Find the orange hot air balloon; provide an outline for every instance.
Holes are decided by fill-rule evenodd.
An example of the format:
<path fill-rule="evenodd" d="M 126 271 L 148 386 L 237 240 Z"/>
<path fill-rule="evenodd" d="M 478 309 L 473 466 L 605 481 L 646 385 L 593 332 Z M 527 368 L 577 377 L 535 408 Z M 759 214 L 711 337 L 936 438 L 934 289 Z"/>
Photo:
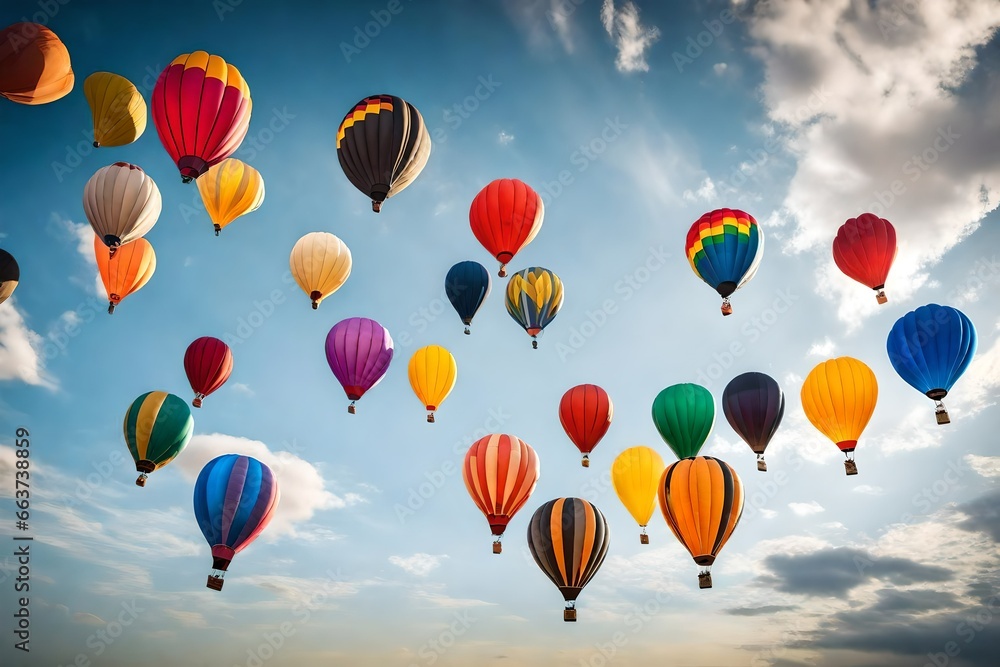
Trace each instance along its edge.
<path fill-rule="evenodd" d="M 699 575 L 699 588 L 712 588 L 711 566 L 736 527 L 742 515 L 745 497 L 742 483 L 735 471 L 727 464 L 713 457 L 698 456 L 679 460 L 666 468 L 662 474 L 657 493 L 660 508 L 669 528 L 689 552 L 697 564 L 705 568 Z"/>
<path fill-rule="evenodd" d="M 14 102 L 29 105 L 45 104 L 62 98 L 72 90 L 75 80 L 67 48 L 51 30 L 37 23 L 15 23 L 0 32 L 0 95 Z"/>
<path fill-rule="evenodd" d="M 151 95 L 151 110 L 154 124 L 161 142 L 177 166 L 185 184 L 201 176 L 212 166 L 232 155 L 239 147 L 248 131 L 252 108 L 249 86 L 237 68 L 219 56 L 200 51 L 178 56 L 159 76 Z"/>
<path fill-rule="evenodd" d="M 566 433 L 582 454 L 582 467 L 589 467 L 589 455 L 607 432 L 613 416 L 613 405 L 606 391 L 597 385 L 589 384 L 582 384 L 569 389 L 562 397 L 559 408 L 559 419 Z"/>
<path fill-rule="evenodd" d="M 462 470 L 464 483 L 473 500 L 489 522 L 492 534 L 496 536 L 492 553 L 501 554 L 501 539 L 510 520 L 527 501 L 534 489 L 539 477 L 539 460 L 533 448 L 514 435 L 490 434 L 473 443 L 466 455 Z"/>
<path fill-rule="evenodd" d="M 156 259 L 152 245 L 145 238 L 139 238 L 118 248 L 113 257 L 110 250 L 95 234 L 94 243 L 95 258 L 109 299 L 108 313 L 113 314 L 116 306 L 127 296 L 137 291 L 147 283 L 155 271 Z"/>
<path fill-rule="evenodd" d="M 541 197 L 528 185 L 517 179 L 498 179 L 491 182 L 476 195 L 470 209 L 470 224 L 475 237 L 501 264 L 498 276 L 506 277 L 506 265 L 519 251 L 533 240 L 542 226 L 544 214 L 544 206 Z"/>
<path fill-rule="evenodd" d="M 857 359 L 845 356 L 822 362 L 812 369 L 804 381 L 801 391 L 801 399 L 804 411 L 810 422 L 833 442 L 845 455 L 846 475 L 858 474 L 854 456 L 857 442 L 872 416 L 878 398 L 878 386 L 875 374 L 867 365 Z"/>

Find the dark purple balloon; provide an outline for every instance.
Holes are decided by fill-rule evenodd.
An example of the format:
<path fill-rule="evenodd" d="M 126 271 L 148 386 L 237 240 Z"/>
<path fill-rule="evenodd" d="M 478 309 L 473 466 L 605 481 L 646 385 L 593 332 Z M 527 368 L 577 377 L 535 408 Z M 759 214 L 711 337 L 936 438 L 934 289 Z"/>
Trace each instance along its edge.
<path fill-rule="evenodd" d="M 757 372 L 748 372 L 735 377 L 724 389 L 722 399 L 723 411 L 731 427 L 750 447 L 761 458 L 765 449 L 781 422 L 784 409 L 784 396 L 776 381 L 768 375 Z"/>
<path fill-rule="evenodd" d="M 333 373 L 342 385 L 348 398 L 352 401 L 349 412 L 354 413 L 353 402 L 359 399 L 384 377 L 394 353 L 392 340 L 388 331 L 377 322 L 369 318 L 355 317 L 339 321 L 330 331 L 326 339 L 325 349 L 327 359 Z"/>

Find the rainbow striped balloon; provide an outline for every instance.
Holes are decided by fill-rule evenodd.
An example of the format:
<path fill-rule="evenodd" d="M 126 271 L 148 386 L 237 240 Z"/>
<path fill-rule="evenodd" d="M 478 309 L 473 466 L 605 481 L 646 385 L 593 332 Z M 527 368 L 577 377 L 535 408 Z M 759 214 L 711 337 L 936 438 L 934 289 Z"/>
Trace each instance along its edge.
<path fill-rule="evenodd" d="M 762 256 L 764 245 L 764 236 L 756 220 L 748 213 L 735 209 L 718 209 L 705 214 L 691 226 L 686 239 L 685 252 L 694 273 L 723 297 L 722 311 L 725 316 L 732 313 L 729 296 L 750 280 L 756 272 Z"/>

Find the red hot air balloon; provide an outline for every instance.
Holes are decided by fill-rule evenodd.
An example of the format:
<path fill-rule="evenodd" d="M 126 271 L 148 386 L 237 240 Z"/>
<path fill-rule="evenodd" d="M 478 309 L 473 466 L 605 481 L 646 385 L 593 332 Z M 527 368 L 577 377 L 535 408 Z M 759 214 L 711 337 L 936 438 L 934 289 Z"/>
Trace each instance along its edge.
<path fill-rule="evenodd" d="M 202 175 L 212 166 L 231 156 L 239 147 L 248 131 L 252 108 L 249 86 L 236 67 L 217 56 L 201 51 L 179 55 L 160 75 L 152 92 L 151 109 L 154 124 L 161 142 L 177 166 L 185 184 Z"/>
<path fill-rule="evenodd" d="M 192 402 L 193 406 L 197 408 L 201 407 L 203 399 L 221 387 L 230 377 L 233 367 L 233 356 L 230 348 L 222 341 L 213 337 L 201 337 L 192 342 L 187 349 L 184 358 L 184 367 L 191 386 L 196 395 Z"/>
<path fill-rule="evenodd" d="M 544 207 L 541 197 L 529 186 L 517 179 L 498 179 L 491 182 L 476 195 L 470 209 L 470 224 L 475 237 L 501 264 L 498 276 L 506 277 L 506 264 L 525 246 L 532 241 L 542 226 Z"/>
<path fill-rule="evenodd" d="M 844 274 L 876 291 L 876 295 L 879 305 L 887 302 L 884 286 L 897 252 L 895 229 L 890 222 L 870 213 L 864 213 L 858 217 L 847 220 L 839 229 L 833 244 L 833 254 L 835 262 Z"/>
<path fill-rule="evenodd" d="M 606 391 L 597 385 L 589 384 L 581 384 L 570 389 L 562 397 L 559 408 L 559 419 L 566 433 L 583 455 L 582 462 L 583 467 L 589 467 L 589 455 L 607 432 L 613 416 L 613 405 Z"/>

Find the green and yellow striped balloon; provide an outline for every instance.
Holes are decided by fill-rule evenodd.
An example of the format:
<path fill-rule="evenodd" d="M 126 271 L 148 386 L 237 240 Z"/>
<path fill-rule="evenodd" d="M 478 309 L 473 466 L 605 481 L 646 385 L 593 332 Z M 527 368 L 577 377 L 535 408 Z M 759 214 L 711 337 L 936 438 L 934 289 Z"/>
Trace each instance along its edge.
<path fill-rule="evenodd" d="M 141 473 L 135 483 L 143 488 L 148 474 L 166 465 L 175 458 L 191 439 L 193 428 L 193 417 L 186 401 L 175 395 L 160 391 L 152 391 L 139 396 L 131 405 L 124 419 L 123 432 L 126 444 L 135 461 L 137 471 Z"/>

